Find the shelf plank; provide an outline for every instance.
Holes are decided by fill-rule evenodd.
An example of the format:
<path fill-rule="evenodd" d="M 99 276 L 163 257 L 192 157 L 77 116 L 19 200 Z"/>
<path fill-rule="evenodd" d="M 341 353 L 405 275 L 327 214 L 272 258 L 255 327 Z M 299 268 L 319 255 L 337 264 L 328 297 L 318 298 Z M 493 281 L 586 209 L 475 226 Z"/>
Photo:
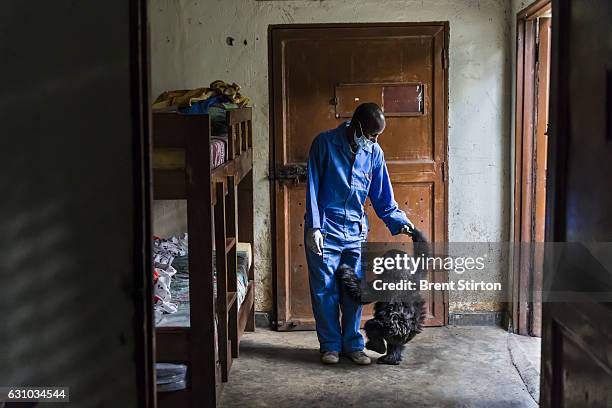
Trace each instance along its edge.
<path fill-rule="evenodd" d="M 191 344 L 190 327 L 158 327 L 155 329 L 156 341 L 156 346 L 157 362 L 188 362 L 190 359 L 190 348 Z"/>
<path fill-rule="evenodd" d="M 157 392 L 157 406 L 161 408 L 169 407 L 186 407 L 191 406 L 192 391 L 190 387 L 186 389 L 169 392 Z"/>
<path fill-rule="evenodd" d="M 187 181 L 185 169 L 169 169 L 155 168 L 153 171 L 153 191 L 154 199 L 159 200 L 179 200 L 187 198 Z M 252 149 L 250 148 L 246 151 L 242 152 L 240 156 L 217 167 L 211 171 L 211 185 L 217 182 L 223 182 L 229 176 L 234 176 L 235 183 L 237 184 L 248 174 L 252 171 L 253 158 Z M 228 187 L 224 186 L 224 195 L 228 195 Z M 216 191 L 213 189 L 213 201 L 216 201 Z"/>
<path fill-rule="evenodd" d="M 252 114 L 252 108 L 248 107 L 242 107 L 244 108 L 233 110 L 228 110 L 226 114 L 226 121 L 229 126 L 235 125 L 241 122 L 246 122 L 251 120 Z"/>
<path fill-rule="evenodd" d="M 157 148 L 153 149 L 152 160 L 152 168 L 158 170 L 184 170 L 186 161 L 186 154 L 185 149 L 173 148 Z"/>
<path fill-rule="evenodd" d="M 230 252 L 232 248 L 234 248 L 236 244 L 236 238 L 234 237 L 230 237 L 232 238 L 226 238 L 226 242 L 225 251 L 226 254 Z"/>
<path fill-rule="evenodd" d="M 227 310 L 229 311 L 234 303 L 236 302 L 237 298 L 237 293 L 235 292 L 229 292 L 228 290 L 227 295 Z"/>
<path fill-rule="evenodd" d="M 159 200 L 176 200 L 185 199 L 187 195 L 187 187 L 184 169 L 153 169 L 153 190 L 154 199 Z"/>
<path fill-rule="evenodd" d="M 254 295 L 253 291 L 254 285 L 254 280 L 249 280 L 247 291 L 245 298 L 238 312 L 238 342 L 242 336 L 242 335 L 245 330 L 249 316 L 254 304 Z"/>

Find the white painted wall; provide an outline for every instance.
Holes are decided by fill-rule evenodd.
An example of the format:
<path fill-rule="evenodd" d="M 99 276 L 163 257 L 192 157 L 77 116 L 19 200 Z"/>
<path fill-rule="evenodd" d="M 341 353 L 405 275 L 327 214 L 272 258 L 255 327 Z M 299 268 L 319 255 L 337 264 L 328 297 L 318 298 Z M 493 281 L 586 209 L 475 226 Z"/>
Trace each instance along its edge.
<path fill-rule="evenodd" d="M 238 82 L 254 103 L 255 182 L 256 186 L 255 248 L 258 289 L 256 304 L 258 310 L 271 310 L 272 300 L 271 279 L 269 183 L 267 179 L 268 157 L 268 65 L 267 32 L 269 24 L 314 23 L 450 21 L 449 112 L 449 237 L 451 241 L 506 241 L 509 235 L 510 197 L 510 149 L 511 53 L 513 47 L 510 34 L 512 0 L 302 0 L 288 1 L 226 0 L 220 1 L 150 0 L 152 89 L 155 96 L 165 90 L 203 86 L 216 79 Z M 451 298 L 451 311 L 454 303 L 459 310 L 489 310 L 497 308 L 494 299 L 481 302 Z M 183 211 L 158 202 L 154 211 L 163 210 L 167 221 L 169 213 L 184 218 Z M 172 231 L 168 224 L 157 219 L 155 231 Z M 229 35 L 236 39 L 235 46 L 227 46 L 226 39 Z"/>

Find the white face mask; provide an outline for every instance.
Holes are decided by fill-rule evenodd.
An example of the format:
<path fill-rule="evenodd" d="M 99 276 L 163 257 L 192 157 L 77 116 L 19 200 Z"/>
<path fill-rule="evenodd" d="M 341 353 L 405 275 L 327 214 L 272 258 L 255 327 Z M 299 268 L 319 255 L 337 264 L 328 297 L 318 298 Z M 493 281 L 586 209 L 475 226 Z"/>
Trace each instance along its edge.
<path fill-rule="evenodd" d="M 369 148 L 375 144 L 376 143 L 372 141 L 367 138 L 363 135 L 361 136 L 357 136 L 357 132 L 355 130 L 354 135 L 354 140 L 357 144 L 359 146 L 364 149 Z"/>

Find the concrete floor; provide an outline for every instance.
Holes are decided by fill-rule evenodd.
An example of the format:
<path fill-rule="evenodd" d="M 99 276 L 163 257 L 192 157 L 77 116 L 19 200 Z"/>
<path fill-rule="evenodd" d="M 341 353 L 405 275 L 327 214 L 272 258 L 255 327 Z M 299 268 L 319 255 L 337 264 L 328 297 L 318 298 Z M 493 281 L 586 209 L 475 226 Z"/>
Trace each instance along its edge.
<path fill-rule="evenodd" d="M 534 400 L 539 401 L 541 344 L 541 338 L 527 336 L 513 335 L 508 335 L 508 348 L 510 352 L 511 359 L 520 376 L 525 384 L 528 391 Z"/>
<path fill-rule="evenodd" d="M 245 334 L 240 347 L 240 357 L 234 362 L 229 381 L 224 387 L 220 407 L 272 407 L 276 408 L 311 407 L 331 408 L 350 407 L 485 407 L 489 408 L 508 407 L 537 407 L 512 363 L 508 349 L 508 334 L 499 327 L 450 327 L 428 328 L 408 345 L 403 363 L 399 366 L 376 365 L 358 366 L 344 358 L 336 366 L 324 366 L 319 363 L 318 343 L 314 332 L 276 332 L 260 329 L 253 333 Z M 372 358 L 379 354 L 368 352 Z"/>

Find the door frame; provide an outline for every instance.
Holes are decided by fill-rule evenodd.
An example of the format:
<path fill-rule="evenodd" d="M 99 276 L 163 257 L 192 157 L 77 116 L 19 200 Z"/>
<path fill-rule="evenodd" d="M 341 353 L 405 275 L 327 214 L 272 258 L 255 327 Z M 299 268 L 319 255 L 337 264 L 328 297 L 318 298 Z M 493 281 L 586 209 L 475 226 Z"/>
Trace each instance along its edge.
<path fill-rule="evenodd" d="M 533 297 L 533 293 L 541 293 L 542 284 L 541 279 L 534 279 L 533 253 L 523 253 L 529 246 L 521 243 L 536 242 L 534 228 L 537 224 L 534 220 L 537 200 L 534 179 L 536 171 L 536 158 L 535 149 L 536 145 L 537 105 L 537 71 L 530 69 L 536 66 L 536 50 L 538 38 L 536 32 L 537 18 L 550 11 L 552 7 L 551 0 L 538 0 L 517 14 L 516 31 L 516 89 L 515 114 L 514 209 L 513 241 L 514 245 L 511 278 L 512 285 L 511 322 L 512 329 L 515 333 L 523 335 L 540 335 L 539 313 L 541 312 L 541 302 Z"/>
<path fill-rule="evenodd" d="M 275 94 L 274 79 L 273 31 L 283 29 L 335 28 L 402 27 L 429 26 L 440 26 L 444 31 L 444 44 L 442 58 L 444 88 L 443 107 L 442 111 L 444 116 L 443 143 L 444 158 L 443 163 L 443 183 L 445 191 L 444 214 L 443 218 L 444 226 L 443 242 L 448 242 L 448 116 L 449 94 L 449 60 L 448 53 L 450 29 L 448 21 L 432 21 L 428 22 L 392 22 L 370 23 L 322 23 L 300 24 L 272 24 L 268 26 L 268 72 L 269 114 L 269 155 L 268 178 L 269 182 L 271 243 L 273 307 L 271 319 L 271 325 L 274 330 L 278 330 L 278 285 L 279 273 L 276 260 L 278 255 L 277 248 L 276 192 L 274 179 L 276 150 L 275 145 L 275 117 L 282 117 L 282 98 Z M 448 292 L 442 291 L 443 303 L 442 326 L 447 326 L 449 317 L 449 309 Z"/>
<path fill-rule="evenodd" d="M 149 47 L 148 2 L 144 0 L 130 1 L 129 25 L 130 35 L 130 62 L 132 97 L 130 102 L 133 122 L 132 129 L 133 136 L 132 147 L 134 183 L 133 187 L 134 209 L 134 220 L 133 225 L 136 241 L 134 245 L 136 250 L 133 268 L 140 285 L 134 293 L 135 314 L 134 323 L 136 336 L 134 344 L 136 348 L 134 355 L 137 369 L 138 404 L 139 408 L 151 408 L 156 406 L 155 337 L 153 303 L 153 275 L 150 270 L 153 264 L 152 253 L 152 182 L 151 157 L 152 153 Z"/>

